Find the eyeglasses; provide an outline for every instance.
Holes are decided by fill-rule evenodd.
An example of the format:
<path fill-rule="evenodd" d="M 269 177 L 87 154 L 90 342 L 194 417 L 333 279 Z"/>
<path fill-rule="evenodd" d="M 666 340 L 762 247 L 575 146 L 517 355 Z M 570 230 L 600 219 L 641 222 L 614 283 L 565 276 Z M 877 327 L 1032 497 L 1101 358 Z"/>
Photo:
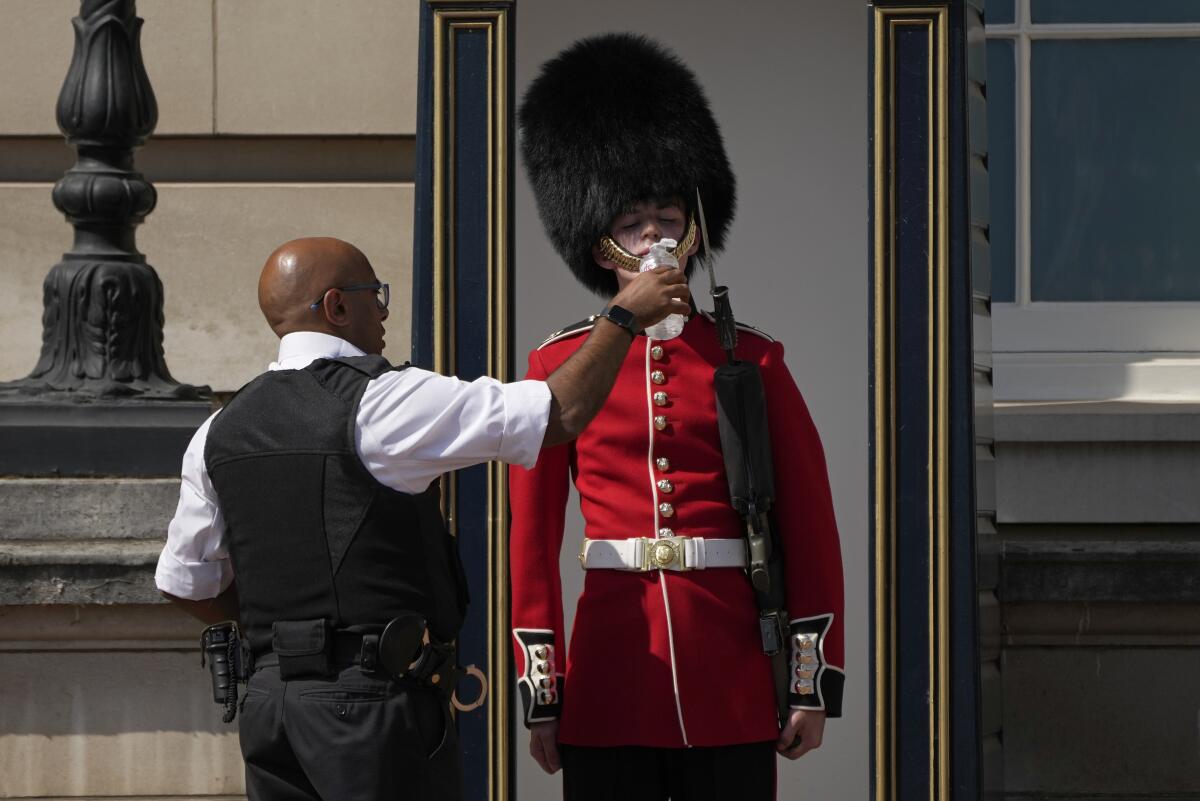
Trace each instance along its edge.
<path fill-rule="evenodd" d="M 344 292 L 371 290 L 376 292 L 376 303 L 381 310 L 386 310 L 388 306 L 390 297 L 389 284 L 382 282 L 375 282 L 338 287 L 332 287 L 328 289 L 314 302 L 310 306 L 310 310 L 314 311 L 320 309 L 326 294 L 334 289 Z"/>

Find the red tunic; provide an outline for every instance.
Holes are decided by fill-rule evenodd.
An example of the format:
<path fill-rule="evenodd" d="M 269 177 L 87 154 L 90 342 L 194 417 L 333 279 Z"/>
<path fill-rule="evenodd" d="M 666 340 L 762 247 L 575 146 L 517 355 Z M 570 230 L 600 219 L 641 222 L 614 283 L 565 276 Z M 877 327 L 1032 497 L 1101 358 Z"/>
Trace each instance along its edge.
<path fill-rule="evenodd" d="M 742 536 L 742 523 L 730 504 L 719 440 L 712 374 L 725 361 L 710 318 L 694 315 L 679 338 L 663 342 L 636 337 L 603 410 L 576 441 L 543 451 L 534 469 L 510 468 L 512 616 L 518 675 L 527 723 L 561 716 L 559 741 L 583 746 L 713 746 L 775 739 L 778 733 L 770 661 L 762 652 L 753 593 L 745 572 L 737 568 L 640 572 L 588 569 L 578 605 L 564 679 L 562 590 L 558 569 L 570 475 L 579 492 L 587 539 L 653 538 L 664 528 L 679 536 L 732 539 Z M 741 328 L 738 357 L 759 364 L 766 390 L 777 494 L 774 518 L 784 551 L 788 613 L 792 621 L 792 667 L 810 671 L 804 695 L 792 693 L 792 705 L 840 714 L 843 658 L 843 579 L 839 543 L 822 446 L 803 399 L 783 361 L 783 346 L 753 329 Z M 545 379 L 583 343 L 590 324 L 553 337 L 529 356 L 528 379 Z M 800 665 L 802 633 L 809 658 Z M 670 480 L 667 492 L 657 482 Z"/>

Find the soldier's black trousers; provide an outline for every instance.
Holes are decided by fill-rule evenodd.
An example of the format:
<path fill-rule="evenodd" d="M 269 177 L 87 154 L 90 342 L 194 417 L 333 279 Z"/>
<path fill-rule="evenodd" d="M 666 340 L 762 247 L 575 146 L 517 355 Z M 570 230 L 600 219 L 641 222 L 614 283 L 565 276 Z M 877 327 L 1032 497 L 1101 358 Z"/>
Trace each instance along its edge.
<path fill-rule="evenodd" d="M 614 747 L 584 747 L 559 744 L 565 801 L 744 801 L 774 801 L 776 794 L 776 769 L 777 755 L 774 741 L 727 746 L 684 748 Z"/>
<path fill-rule="evenodd" d="M 250 801 L 373 801 L 382 800 L 459 801 L 461 797 L 460 761 L 457 737 L 444 695 L 430 688 L 405 682 L 390 681 L 348 666 L 334 678 L 281 681 L 277 665 L 257 670 L 250 679 L 240 717 L 240 741 L 246 768 L 247 793 Z"/>

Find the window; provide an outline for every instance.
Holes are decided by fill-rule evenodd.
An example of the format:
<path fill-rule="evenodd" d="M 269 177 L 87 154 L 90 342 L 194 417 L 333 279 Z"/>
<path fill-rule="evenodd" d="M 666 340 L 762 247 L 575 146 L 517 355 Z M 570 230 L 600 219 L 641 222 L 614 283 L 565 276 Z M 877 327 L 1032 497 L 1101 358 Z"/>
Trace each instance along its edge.
<path fill-rule="evenodd" d="M 993 0 L 987 4 L 990 204 L 997 398 L 1200 397 L 1200 129 L 1200 98 L 1193 86 L 1200 71 L 1200 3 L 1195 0 Z M 1196 373 L 1181 380 L 1192 360 Z"/>

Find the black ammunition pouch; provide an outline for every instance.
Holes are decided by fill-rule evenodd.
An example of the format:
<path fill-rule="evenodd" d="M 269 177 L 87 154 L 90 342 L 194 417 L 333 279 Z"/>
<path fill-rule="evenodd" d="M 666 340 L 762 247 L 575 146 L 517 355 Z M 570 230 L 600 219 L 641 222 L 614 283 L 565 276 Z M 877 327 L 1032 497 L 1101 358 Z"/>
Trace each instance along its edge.
<path fill-rule="evenodd" d="M 305 678 L 327 677 L 333 674 L 333 630 L 330 621 L 322 619 L 300 621 L 276 621 L 272 628 L 272 651 L 277 656 L 281 679 L 286 680 Z"/>

